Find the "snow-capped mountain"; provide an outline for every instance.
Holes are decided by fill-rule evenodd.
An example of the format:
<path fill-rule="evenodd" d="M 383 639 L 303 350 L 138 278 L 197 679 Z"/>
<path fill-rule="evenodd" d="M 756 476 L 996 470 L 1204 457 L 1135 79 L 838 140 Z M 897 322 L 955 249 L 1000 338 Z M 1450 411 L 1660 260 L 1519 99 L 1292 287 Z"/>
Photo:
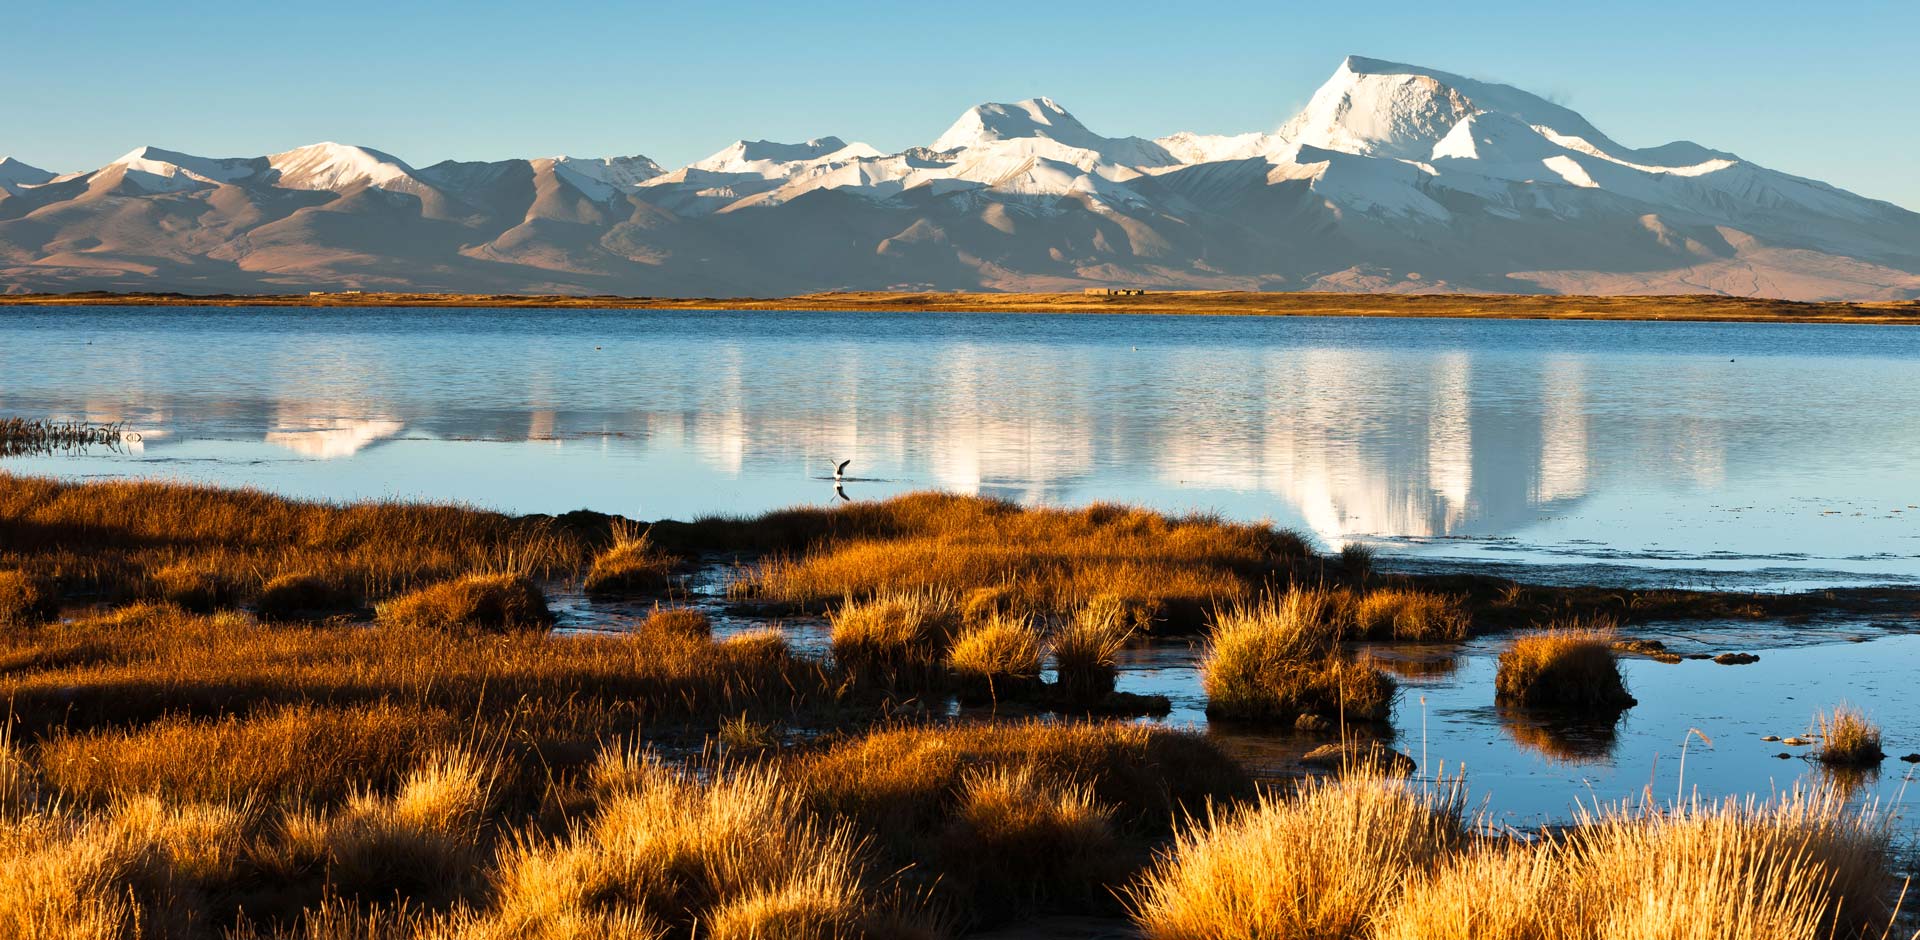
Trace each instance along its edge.
<path fill-rule="evenodd" d="M 971 107 L 930 143 L 894 154 L 829 136 L 796 143 L 744 140 L 671 172 L 643 156 L 444 162 L 418 168 L 375 149 L 326 142 L 258 158 L 207 158 L 146 146 L 93 171 L 59 175 L 0 159 L 0 290 L 282 291 L 339 288 L 731 296 L 843 289 L 1069 290 L 1084 286 L 1221 289 L 1539 292 L 1716 292 L 1796 298 L 1920 298 L 1920 214 L 1684 141 L 1644 149 L 1621 145 L 1572 110 L 1507 85 L 1353 56 L 1280 128 L 1229 135 L 1103 136 L 1048 97 Z"/>

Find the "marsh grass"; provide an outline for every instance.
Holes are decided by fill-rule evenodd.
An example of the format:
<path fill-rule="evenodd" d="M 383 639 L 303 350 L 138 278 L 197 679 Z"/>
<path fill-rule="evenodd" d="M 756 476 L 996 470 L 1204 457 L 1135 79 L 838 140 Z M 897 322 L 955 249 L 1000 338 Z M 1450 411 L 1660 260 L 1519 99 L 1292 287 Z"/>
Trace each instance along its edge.
<path fill-rule="evenodd" d="M 698 609 L 687 607 L 662 607 L 656 606 L 642 622 L 639 628 L 642 632 L 650 632 L 692 638 L 710 638 L 713 633 L 713 626 L 709 617 Z"/>
<path fill-rule="evenodd" d="M 1085 702 L 1097 700 L 1115 690 L 1118 656 L 1135 632 L 1130 612 L 1123 601 L 1108 594 L 1094 598 L 1074 612 L 1067 622 L 1055 629 L 1048 643 L 1055 665 L 1057 685 L 1070 701 Z"/>
<path fill-rule="evenodd" d="M 858 684 L 878 688 L 922 686 L 939 676 L 955 636 L 961 630 L 962 618 L 951 593 L 933 589 L 888 592 L 863 601 L 849 599 L 829 615 L 832 633 L 831 646 L 834 660 Z"/>
<path fill-rule="evenodd" d="M 1395 691 L 1394 681 L 1369 663 L 1346 655 L 1342 647 L 1342 597 L 1334 591 L 1307 587 L 1219 611 L 1208 639 L 1202 666 L 1202 685 L 1208 696 L 1208 715 L 1221 718 L 1268 722 L 1293 722 L 1299 715 L 1316 714 L 1330 720 L 1383 721 L 1390 715 Z"/>
<path fill-rule="evenodd" d="M 1045 775 L 1031 766 L 999 767 L 968 771 L 962 778 L 956 807 L 939 837 L 935 855 L 944 875 L 950 878 L 977 918 L 987 921 L 1004 920 L 1055 907 L 1082 909 L 1103 907 L 1113 902 L 1111 893 L 1129 872 L 1130 852 L 1114 826 L 1112 808 L 1097 802 L 1090 787 L 1066 778 Z"/>
<path fill-rule="evenodd" d="M 1471 620 L 1460 598 L 1407 588 L 1381 588 L 1360 596 L 1351 603 L 1355 629 L 1360 635 L 1374 638 L 1413 641 L 1455 641 L 1465 639 L 1471 632 Z"/>
<path fill-rule="evenodd" d="M 231 490 L 183 484 L 118 481 L 72 483 L 0 473 L 0 570 L 15 568 L 56 583 L 66 597 L 108 601 L 203 593 L 208 606 L 250 600 L 277 577 L 307 575 L 349 599 L 378 600 L 412 588 L 478 571 L 518 571 L 538 578 L 571 574 L 590 554 L 592 539 L 545 518 L 515 518 L 459 506 L 379 502 L 344 505 L 288 499 L 250 490 Z"/>
<path fill-rule="evenodd" d="M 1106 594 L 1154 612 L 1155 619 L 1175 629 L 1198 627 L 1205 608 L 1218 600 L 1247 597 L 1262 580 L 1284 573 L 1311 554 L 1297 535 L 1265 526 L 1238 524 L 1207 516 L 1170 517 L 1141 509 L 1100 504 L 1079 510 L 1022 508 L 1000 500 L 923 492 L 837 510 L 825 518 L 825 532 L 807 550 L 760 563 L 733 587 L 738 596 L 798 605 L 822 605 L 847 597 L 864 598 L 903 591 L 942 591 L 964 597 L 979 589 L 992 589 L 998 607 L 1025 612 L 1067 613 L 1087 597 Z"/>
<path fill-rule="evenodd" d="M 0 569 L 0 630 L 33 627 L 55 618 L 59 612 L 59 602 L 53 588 L 43 579 L 19 570 Z"/>
<path fill-rule="evenodd" d="M 1579 710 L 1620 710 L 1635 705 L 1635 699 L 1628 693 L 1612 645 L 1616 636 L 1610 621 L 1573 622 L 1519 635 L 1499 657 L 1496 679 L 1497 698 L 1502 702 L 1530 707 L 1546 707 Z"/>
<path fill-rule="evenodd" d="M 544 629 L 552 625 L 555 619 L 539 586 L 530 579 L 514 574 L 474 574 L 428 586 L 397 597 L 380 605 L 376 616 L 385 625 L 467 632 L 497 632 Z"/>
<path fill-rule="evenodd" d="M 664 592 L 671 586 L 673 572 L 679 560 L 655 547 L 649 531 L 624 523 L 615 525 L 613 544 L 595 557 L 584 579 L 583 589 L 591 595 L 610 596 Z"/>
<path fill-rule="evenodd" d="M 948 655 L 948 663 L 963 697 L 976 699 L 1018 695 L 1038 689 L 1043 658 L 1043 641 L 1038 629 L 1029 618 L 1003 614 L 993 614 L 983 622 L 964 628 L 954 640 Z"/>
<path fill-rule="evenodd" d="M 1792 790 L 1773 801 L 1690 802 L 1666 808 L 1620 805 L 1588 809 L 1574 826 L 1529 840 L 1508 835 L 1468 836 L 1459 788 L 1427 789 L 1364 774 L 1308 784 L 1295 796 L 1269 796 L 1239 811 L 1213 814 L 1181 833 L 1163 859 L 1128 892 L 1135 919 L 1151 940 L 1239 940 L 1274 937 L 1341 940 L 1541 940 L 1573 937 L 1618 940 L 1821 940 L 1886 937 L 1895 885 L 1888 868 L 1893 817 L 1875 806 L 1852 807 L 1833 789 Z"/>
<path fill-rule="evenodd" d="M 1860 709 L 1843 705 L 1815 716 L 1821 742 L 1816 758 L 1823 763 L 1836 766 L 1857 767 L 1877 765 L 1885 758 L 1880 730 Z"/>
<path fill-rule="evenodd" d="M 1331 779 L 1309 780 L 1292 796 L 1265 795 L 1243 809 L 1213 809 L 1177 835 L 1172 846 L 1126 895 L 1135 920 L 1151 940 L 1239 940 L 1243 938 L 1294 938 L 1298 940 L 1347 940 L 1364 937 L 1371 923 L 1389 909 L 1405 880 L 1451 854 L 1465 840 L 1463 791 L 1456 788 L 1418 789 L 1399 779 L 1359 772 Z"/>

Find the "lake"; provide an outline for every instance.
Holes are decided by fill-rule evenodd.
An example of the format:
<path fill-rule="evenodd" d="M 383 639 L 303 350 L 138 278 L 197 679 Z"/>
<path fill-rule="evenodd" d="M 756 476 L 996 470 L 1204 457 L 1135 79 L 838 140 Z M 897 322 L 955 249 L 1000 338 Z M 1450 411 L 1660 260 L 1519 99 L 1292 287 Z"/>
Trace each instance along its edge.
<path fill-rule="evenodd" d="M 0 460 L 0 469 L 73 478 L 146 477 L 250 485 L 304 497 L 451 499 L 512 512 L 559 512 L 582 507 L 651 519 L 838 501 L 832 467 L 848 459 L 848 500 L 932 487 L 1054 505 L 1109 500 L 1275 521 L 1332 548 L 1353 541 L 1381 548 L 1386 568 L 1496 567 L 1526 580 L 1649 583 L 1772 590 L 1920 580 L 1920 331 L 1873 326 L 1145 316 L 112 307 L 0 309 L 0 414 L 124 422 L 132 433 L 120 447 Z M 1788 624 L 1648 624 L 1634 629 L 1681 652 L 1759 651 L 1758 664 L 1624 662 L 1639 705 L 1605 727 L 1548 727 L 1492 704 L 1492 673 L 1503 638 L 1381 651 L 1401 677 L 1394 746 L 1466 769 L 1498 818 L 1520 825 L 1568 817 L 1574 802 L 1672 796 L 1683 783 L 1707 794 L 1764 793 L 1819 775 L 1804 751 L 1761 739 L 1805 732 L 1815 710 L 1851 700 L 1884 723 L 1893 755 L 1920 747 L 1920 701 L 1911 694 L 1920 641 L 1910 622 L 1842 621 Z M 1121 689 L 1170 697 L 1169 725 L 1207 726 L 1191 640 L 1140 643 L 1122 663 Z M 1255 765 L 1282 769 L 1322 738 L 1209 729 Z M 635 613 L 570 595 L 556 599 L 569 629 L 620 629 Z M 1908 765 L 1891 761 L 1861 791 L 1901 802 Z M 824 648 L 821 623 L 787 623 L 801 649 Z M 711 579 L 704 594 L 726 632 L 756 625 L 729 620 Z M 1696 727 L 1714 741 L 1691 740 L 1684 781 L 1677 757 Z"/>
<path fill-rule="evenodd" d="M 451 499 L 512 512 L 559 512 L 582 507 L 652 519 L 833 501 L 832 466 L 850 458 L 847 498 L 868 499 L 928 487 L 1064 505 L 1109 500 L 1270 520 L 1307 532 L 1323 546 L 1367 542 L 1410 564 L 1525 564 L 1537 579 L 1605 579 L 1767 589 L 1916 580 L 1920 564 L 1920 331 L 1875 326 L 1241 317 L 523 310 L 64 307 L 0 309 L 0 413 L 124 422 L 139 435 L 120 450 L 5 460 L 8 470 L 72 477 L 135 476 L 252 485 L 299 496 Z"/>

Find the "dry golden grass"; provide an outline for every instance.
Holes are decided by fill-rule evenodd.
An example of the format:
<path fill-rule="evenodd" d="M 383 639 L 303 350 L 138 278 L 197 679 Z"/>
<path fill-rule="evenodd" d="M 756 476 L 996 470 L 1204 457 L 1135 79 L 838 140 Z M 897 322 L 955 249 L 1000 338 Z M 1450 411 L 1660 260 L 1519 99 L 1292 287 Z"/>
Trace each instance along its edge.
<path fill-rule="evenodd" d="M 713 629 L 711 621 L 705 613 L 694 608 L 678 607 L 655 607 L 641 624 L 639 630 L 693 638 L 707 638 L 712 636 Z"/>
<path fill-rule="evenodd" d="M 1141 509 L 1104 505 L 1075 510 L 1020 507 L 993 499 L 924 492 L 837 510 L 811 551 L 761 564 L 735 587 L 743 597 L 814 606 L 849 596 L 863 598 L 899 591 L 942 591 L 965 597 L 982 588 L 994 591 L 995 606 L 1021 611 L 1068 612 L 1089 596 L 1112 595 L 1183 627 L 1198 626 L 1202 611 L 1217 601 L 1248 597 L 1257 584 L 1309 556 L 1303 540 L 1292 533 L 1203 516 L 1173 518 Z"/>
<path fill-rule="evenodd" d="M 325 708 L 302 704 L 268 708 L 252 715 L 196 720 L 174 716 L 133 728 L 108 728 L 80 734 L 58 732 L 41 744 L 36 759 L 46 782 L 68 797 L 95 804 L 120 794 L 152 792 L 173 800 L 219 802 L 261 797 L 335 802 L 347 796 L 355 786 L 388 786 L 412 767 L 417 754 L 452 745 L 467 731 L 464 722 L 441 710 L 401 707 L 381 701 L 367 705 Z"/>
<path fill-rule="evenodd" d="M 1088 701 L 1097 699 L 1113 691 L 1117 675 L 1117 657 L 1135 632 L 1130 612 L 1119 598 L 1105 595 L 1094 598 L 1075 612 L 1072 618 L 1054 631 L 1048 642 L 1054 661 L 1058 686 L 1072 701 Z"/>
<path fill-rule="evenodd" d="M 622 525 L 615 528 L 613 544 L 595 557 L 584 581 L 584 589 L 590 594 L 606 596 L 611 595 L 655 593 L 664 591 L 672 585 L 671 577 L 678 560 L 654 547 L 648 532 Z"/>
<path fill-rule="evenodd" d="M 994 613 L 985 621 L 966 628 L 954 640 L 948 656 L 949 667 L 960 684 L 963 695 L 985 692 L 989 695 L 1004 694 L 1038 686 L 1043 656 L 1041 634 L 1029 618 Z"/>
<path fill-rule="evenodd" d="M 1404 881 L 1443 859 L 1463 841 L 1462 792 L 1455 788 L 1427 792 L 1397 779 L 1360 773 L 1329 780 L 1309 781 L 1292 797 L 1265 796 L 1245 809 L 1210 811 L 1202 824 L 1179 833 L 1170 851 L 1128 892 L 1135 919 L 1151 940 L 1347 940 L 1364 937 L 1371 923 L 1389 908 Z"/>
<path fill-rule="evenodd" d="M 58 598 L 45 581 L 24 571 L 0 569 L 0 629 L 32 627 L 53 619 L 59 612 Z"/>
<path fill-rule="evenodd" d="M 67 597 L 156 598 L 180 591 L 184 574 L 240 598 L 254 597 L 271 580 L 284 575 L 311 575 L 348 597 L 377 600 L 414 587 L 478 571 L 514 571 L 541 576 L 569 575 L 589 557 L 591 541 L 547 519 L 511 517 L 457 506 L 375 502 L 340 505 L 292 500 L 259 492 L 151 482 L 67 483 L 0 472 L 0 569 L 16 567 L 56 582 Z"/>
<path fill-rule="evenodd" d="M 961 627 L 961 617 L 950 592 L 918 590 L 885 593 L 863 601 L 848 600 L 830 614 L 833 659 L 858 683 L 891 687 L 923 683 L 934 677 L 942 667 L 954 637 Z"/>
<path fill-rule="evenodd" d="M 1821 743 L 1817 756 L 1821 762 L 1832 765 L 1849 766 L 1876 765 L 1885 758 L 1880 729 L 1859 708 L 1841 705 L 1816 717 Z"/>
<path fill-rule="evenodd" d="M 1366 661 L 1357 661 L 1344 654 L 1340 644 L 1342 603 L 1338 594 L 1320 589 L 1295 589 L 1288 593 L 1225 609 L 1216 615 L 1202 666 L 1202 684 L 1208 696 L 1208 715 L 1227 719 L 1290 722 L 1302 713 L 1364 721 L 1382 721 L 1390 715 L 1395 691 L 1393 680 Z"/>
<path fill-rule="evenodd" d="M 378 620 L 388 625 L 467 632 L 495 632 L 546 629 L 555 619 L 539 586 L 530 579 L 515 574 L 475 574 L 428 586 L 394 598 L 378 607 Z"/>
<path fill-rule="evenodd" d="M 1262 940 L 1285 937 L 1396 940 L 1807 940 L 1886 937 L 1895 885 L 1889 871 L 1892 816 L 1874 807 L 1851 807 L 1832 789 L 1795 790 L 1766 805 L 1749 800 L 1686 804 L 1664 810 L 1611 807 L 1587 814 L 1577 827 L 1530 842 L 1511 838 L 1467 840 L 1460 826 L 1460 790 L 1416 791 L 1383 778 L 1363 777 L 1309 784 L 1294 798 L 1269 798 L 1236 814 L 1216 816 L 1180 836 L 1167 856 L 1130 891 L 1136 919 L 1153 940 Z"/>
<path fill-rule="evenodd" d="M 967 772 L 961 781 L 958 803 L 939 840 L 937 854 L 942 872 L 954 882 L 953 889 L 969 898 L 968 907 L 981 919 L 1005 919 L 1060 905 L 1082 908 L 1104 904 L 1128 872 L 1129 853 L 1114 826 L 1112 808 L 1098 803 L 1090 787 L 1063 777 L 1045 775 L 1031 766 L 1002 766 Z"/>
<path fill-rule="evenodd" d="M 540 936 L 553 927 L 598 923 L 610 918 L 655 920 L 677 933 L 735 937 L 837 937 L 858 935 L 861 925 L 882 914 L 872 895 L 860 841 L 844 826 L 816 821 L 775 771 L 766 767 L 733 768 L 727 773 L 697 776 L 636 754 L 602 761 L 612 769 L 595 775 L 601 790 L 597 811 L 559 840 L 527 839 L 508 850 L 500 863 L 488 915 L 502 936 Z"/>
<path fill-rule="evenodd" d="M 1376 638 L 1417 641 L 1465 639 L 1471 633 L 1471 621 L 1460 598 L 1405 588 L 1382 588 L 1363 595 L 1353 602 L 1352 613 L 1356 629 L 1361 635 Z"/>
<path fill-rule="evenodd" d="M 397 896 L 436 904 L 457 897 L 481 866 L 484 814 L 494 796 L 493 787 L 498 771 L 490 759 L 456 749 L 433 754 L 404 777 L 397 791 L 389 795 L 370 790 L 356 793 L 336 810 L 293 813 L 284 823 L 284 852 L 290 865 L 323 865 L 330 885 L 344 895 L 371 900 Z"/>
<path fill-rule="evenodd" d="M 1608 622 L 1566 624 L 1523 634 L 1513 640 L 1499 658 L 1496 679 L 1497 697 L 1501 702 L 1525 706 L 1593 710 L 1620 710 L 1636 703 L 1627 690 L 1612 645 L 1616 634 Z"/>
<path fill-rule="evenodd" d="M 1203 736 L 1126 722 L 1076 722 L 975 723 L 941 727 L 905 727 L 882 730 L 847 740 L 798 762 L 794 779 L 819 809 L 857 820 L 866 831 L 882 837 L 939 830 L 970 772 L 994 767 L 1031 768 L 1048 780 L 1078 782 L 1090 788 L 1095 801 L 1113 808 L 1120 823 L 1150 831 L 1166 831 L 1177 814 L 1198 811 L 1206 800 L 1244 795 L 1251 785 L 1243 770 Z"/>
<path fill-rule="evenodd" d="M 556 746 L 629 730 L 644 721 L 712 720 L 742 712 L 790 714 L 831 696 L 820 664 L 792 657 L 778 638 L 737 638 L 724 642 L 652 634 L 623 636 L 561 636 L 532 632 L 480 636 L 411 628 L 308 625 L 266 628 L 238 614 L 192 615 L 165 606 L 144 606 L 36 631 L 31 637 L 0 637 L 0 698 L 9 699 L 26 733 L 37 737 L 61 726 L 75 730 L 148 722 L 170 714 L 211 718 L 287 705 L 353 709 L 382 703 L 472 717 L 486 726 Z"/>

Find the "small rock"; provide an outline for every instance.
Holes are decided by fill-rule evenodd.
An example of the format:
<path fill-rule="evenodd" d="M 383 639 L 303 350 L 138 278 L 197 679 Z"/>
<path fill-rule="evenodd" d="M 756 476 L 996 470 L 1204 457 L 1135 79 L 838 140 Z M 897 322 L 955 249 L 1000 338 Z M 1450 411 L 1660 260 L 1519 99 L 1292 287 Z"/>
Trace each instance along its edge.
<path fill-rule="evenodd" d="M 1761 740 L 1768 742 L 1777 742 L 1782 739 L 1776 735 L 1765 735 Z"/>
<path fill-rule="evenodd" d="M 1776 759 L 1790 759 L 1794 756 L 1787 752 L 1781 752 L 1774 755 Z"/>
<path fill-rule="evenodd" d="M 1302 757 L 1302 764 L 1334 770 L 1371 765 L 1371 769 L 1392 775 L 1412 775 L 1417 768 L 1415 761 L 1407 755 L 1388 749 L 1376 741 L 1364 745 L 1357 743 L 1328 744 L 1315 748 Z"/>
<path fill-rule="evenodd" d="M 1785 738 L 1781 743 L 1790 747 L 1798 747 L 1810 745 L 1812 741 L 1797 736 Z"/>
<path fill-rule="evenodd" d="M 1308 732 L 1323 732 L 1328 730 L 1332 727 L 1331 723 L 1323 716 L 1316 714 L 1301 714 L 1296 719 L 1294 725 L 1296 730 Z"/>
<path fill-rule="evenodd" d="M 1714 658 L 1712 654 L 1704 653 L 1692 653 L 1685 656 L 1686 659 L 1693 660 L 1708 660 Z"/>
<path fill-rule="evenodd" d="M 1610 644 L 1615 651 L 1651 655 L 1665 652 L 1666 648 L 1663 642 L 1658 640 L 1635 638 L 1637 639 L 1618 640 Z"/>
<path fill-rule="evenodd" d="M 1920 753 L 1911 753 L 1900 758 L 1901 761 L 1911 763 L 1920 763 Z"/>
<path fill-rule="evenodd" d="M 1743 665 L 1758 662 L 1760 658 L 1758 655 L 1742 652 L 1740 653 L 1723 653 L 1713 658 L 1714 662 L 1723 665 Z"/>

